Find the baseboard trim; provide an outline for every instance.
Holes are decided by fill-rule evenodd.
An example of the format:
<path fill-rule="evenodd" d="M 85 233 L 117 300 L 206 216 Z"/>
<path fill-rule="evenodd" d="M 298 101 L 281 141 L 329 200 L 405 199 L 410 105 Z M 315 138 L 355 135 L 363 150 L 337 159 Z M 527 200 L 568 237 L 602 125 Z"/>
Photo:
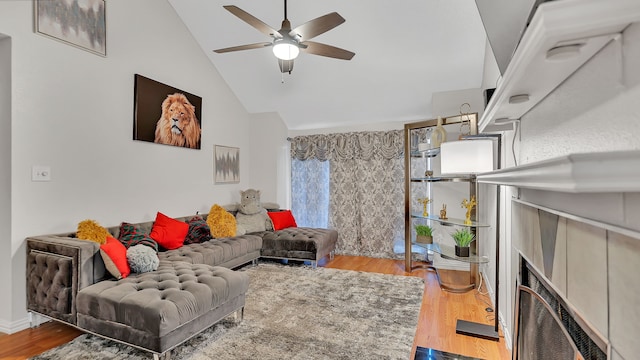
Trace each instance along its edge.
<path fill-rule="evenodd" d="M 8 334 L 12 334 L 29 328 L 31 323 L 28 316 L 24 318 L 13 322 L 0 319 L 0 332 Z"/>
<path fill-rule="evenodd" d="M 512 344 L 511 329 L 509 328 L 504 320 L 504 317 L 502 313 L 504 305 L 502 305 L 498 310 L 498 318 L 504 337 L 505 345 L 508 350 L 512 350 Z M 495 303 L 493 300 L 495 296 L 494 290 L 492 289 L 491 284 L 488 280 L 484 271 L 482 270 L 481 275 L 483 279 L 483 284 L 487 291 L 486 291 L 489 296 L 489 300 L 491 301 L 491 306 L 495 308 Z"/>

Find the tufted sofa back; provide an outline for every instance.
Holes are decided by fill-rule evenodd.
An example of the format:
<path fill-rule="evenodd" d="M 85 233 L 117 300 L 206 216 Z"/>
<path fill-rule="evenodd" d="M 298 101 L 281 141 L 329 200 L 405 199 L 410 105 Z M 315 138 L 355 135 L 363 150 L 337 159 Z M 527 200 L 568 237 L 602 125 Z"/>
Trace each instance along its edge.
<path fill-rule="evenodd" d="M 27 310 L 43 314 L 75 325 L 77 319 L 75 302 L 77 293 L 84 288 L 109 278 L 104 263 L 100 254 L 100 245 L 94 242 L 76 239 L 76 231 L 59 234 L 27 237 L 27 271 L 26 275 L 27 289 Z M 153 221 L 136 224 L 149 233 L 153 226 Z M 120 225 L 106 228 L 116 239 L 119 235 Z M 186 221 L 197 215 L 176 218 L 182 221 Z M 206 219 L 206 214 L 198 215 Z"/>

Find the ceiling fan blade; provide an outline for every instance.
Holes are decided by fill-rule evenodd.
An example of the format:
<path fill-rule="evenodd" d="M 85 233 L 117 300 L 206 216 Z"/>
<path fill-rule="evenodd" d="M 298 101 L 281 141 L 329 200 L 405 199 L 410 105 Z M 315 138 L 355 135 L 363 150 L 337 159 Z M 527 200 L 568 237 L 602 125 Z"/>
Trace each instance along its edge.
<path fill-rule="evenodd" d="M 306 41 L 301 45 L 306 45 L 306 48 L 300 48 L 300 50 L 311 54 L 334 58 L 346 60 L 351 60 L 355 54 L 353 52 L 329 45 L 324 44 L 310 41 Z"/>
<path fill-rule="evenodd" d="M 214 52 L 219 53 L 223 53 L 236 51 L 247 50 L 266 47 L 270 46 L 273 44 L 270 42 L 264 42 L 262 43 L 257 43 L 238 46 L 231 47 L 220 49 L 214 50 Z"/>
<path fill-rule="evenodd" d="M 275 29 L 274 29 L 257 18 L 236 6 L 232 5 L 225 5 L 224 8 L 259 31 L 268 36 L 277 38 L 281 38 L 283 36 Z"/>
<path fill-rule="evenodd" d="M 288 73 L 290 74 L 293 68 L 294 60 L 286 60 L 278 59 L 278 63 L 281 71 L 283 73 Z"/>
<path fill-rule="evenodd" d="M 309 21 L 293 29 L 289 34 L 294 38 L 297 34 L 302 38 L 298 41 L 306 41 L 334 28 L 345 22 L 345 19 L 336 12 L 333 12 Z"/>

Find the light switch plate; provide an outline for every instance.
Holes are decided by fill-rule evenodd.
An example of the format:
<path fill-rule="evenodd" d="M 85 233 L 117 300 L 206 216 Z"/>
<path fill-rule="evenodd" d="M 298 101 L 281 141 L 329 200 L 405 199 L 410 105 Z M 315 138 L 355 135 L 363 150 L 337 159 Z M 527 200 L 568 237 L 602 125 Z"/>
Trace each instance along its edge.
<path fill-rule="evenodd" d="M 32 181 L 51 181 L 51 170 L 50 166 L 36 165 L 32 166 Z"/>

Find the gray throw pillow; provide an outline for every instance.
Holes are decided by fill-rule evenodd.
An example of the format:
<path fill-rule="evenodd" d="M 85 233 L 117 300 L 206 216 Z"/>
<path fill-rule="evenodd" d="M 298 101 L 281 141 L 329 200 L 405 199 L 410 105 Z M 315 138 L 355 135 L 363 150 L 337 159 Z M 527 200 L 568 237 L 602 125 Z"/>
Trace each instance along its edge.
<path fill-rule="evenodd" d="M 127 249 L 127 260 L 130 266 L 131 272 L 139 273 L 143 273 L 147 272 L 154 271 L 158 268 L 159 264 L 159 259 L 155 251 L 150 247 L 142 244 L 138 244 L 131 247 Z"/>

